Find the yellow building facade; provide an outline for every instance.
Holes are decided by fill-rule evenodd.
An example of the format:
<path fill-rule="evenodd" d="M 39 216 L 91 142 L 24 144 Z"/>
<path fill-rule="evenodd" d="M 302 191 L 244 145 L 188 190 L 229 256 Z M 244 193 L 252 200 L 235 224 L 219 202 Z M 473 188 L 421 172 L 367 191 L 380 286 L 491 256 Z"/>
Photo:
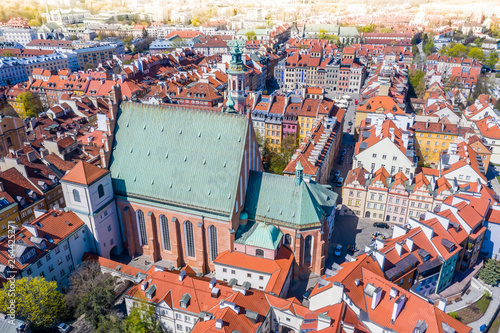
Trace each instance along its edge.
<path fill-rule="evenodd" d="M 456 125 L 449 124 L 437 123 L 416 122 L 414 126 L 415 134 L 415 140 L 416 152 L 420 162 L 426 164 L 435 164 L 439 163 L 441 153 L 448 150 L 450 143 L 453 143 L 459 135 L 459 131 Z"/>

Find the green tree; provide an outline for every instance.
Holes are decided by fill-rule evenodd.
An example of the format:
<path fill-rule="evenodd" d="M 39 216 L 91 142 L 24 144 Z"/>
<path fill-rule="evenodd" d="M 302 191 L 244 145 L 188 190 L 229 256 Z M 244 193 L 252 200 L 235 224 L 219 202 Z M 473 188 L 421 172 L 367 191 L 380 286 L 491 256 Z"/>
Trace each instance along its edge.
<path fill-rule="evenodd" d="M 422 98 L 426 88 L 426 76 L 424 71 L 420 70 L 416 70 L 414 73 L 410 73 L 409 78 L 410 83 L 415 93 L 415 94 L 418 98 Z"/>
<path fill-rule="evenodd" d="M 392 28 L 388 27 L 385 27 L 381 29 L 380 32 L 383 33 L 391 33 L 393 32 Z"/>
<path fill-rule="evenodd" d="M 475 48 L 471 48 L 468 54 L 468 57 L 471 58 L 484 62 L 485 61 L 485 57 L 484 53 L 482 49 L 477 47 L 473 47 Z"/>
<path fill-rule="evenodd" d="M 99 321 L 97 329 L 93 332 L 98 333 L 120 333 L 124 332 L 125 321 L 114 314 L 108 314 L 108 315 L 101 317 Z"/>
<path fill-rule="evenodd" d="M 328 32 L 326 30 L 320 29 L 322 30 L 319 30 L 318 34 L 318 38 L 321 39 L 328 39 Z"/>
<path fill-rule="evenodd" d="M 247 39 L 247 41 L 251 41 L 256 40 L 256 33 L 253 31 L 249 31 L 245 33 L 245 35 Z"/>
<path fill-rule="evenodd" d="M 158 321 L 155 317 L 154 307 L 146 304 L 142 304 L 139 306 L 134 306 L 130 312 L 130 313 L 125 321 L 125 333 L 162 333 L 162 329 Z"/>
<path fill-rule="evenodd" d="M 85 314 L 87 321 L 96 329 L 100 318 L 108 314 L 114 305 L 115 295 L 114 289 L 115 283 L 114 279 L 111 275 L 101 273 L 99 264 L 95 262 L 83 262 L 80 268 L 74 272 L 71 278 L 71 283 L 69 291 L 66 295 L 66 302 L 71 310 L 78 316 Z"/>
<path fill-rule="evenodd" d="M 361 32 L 364 33 L 371 33 L 375 31 L 377 27 L 376 26 L 376 25 L 371 24 L 369 25 L 368 25 L 361 27 Z"/>
<path fill-rule="evenodd" d="M 450 44 L 450 46 L 444 46 L 439 52 L 440 55 L 452 57 L 467 57 L 467 56 L 469 52 L 469 48 L 461 44 Z"/>
<path fill-rule="evenodd" d="M 475 44 L 479 47 L 481 47 L 482 44 L 482 40 L 480 38 L 476 38 L 474 41 L 474 45 Z"/>
<path fill-rule="evenodd" d="M 297 147 L 297 143 L 295 137 L 291 135 L 286 135 L 282 141 L 281 146 L 281 153 L 282 153 L 287 164 L 291 159 Z"/>
<path fill-rule="evenodd" d="M 500 263 L 494 259 L 489 259 L 482 268 L 479 273 L 479 277 L 487 284 L 493 286 L 497 285 L 500 280 Z"/>
<path fill-rule="evenodd" d="M 428 55 L 432 54 L 435 50 L 435 46 L 433 40 L 434 39 L 428 39 L 428 40 L 425 44 L 424 48 L 424 52 Z"/>
<path fill-rule="evenodd" d="M 86 63 L 84 66 L 84 71 L 86 72 L 93 69 L 94 67 L 94 65 L 90 63 Z"/>
<path fill-rule="evenodd" d="M 262 147 L 264 143 L 264 140 L 262 136 L 259 131 L 260 130 L 255 129 L 255 131 L 256 141 L 259 147 Z"/>
<path fill-rule="evenodd" d="M 491 69 L 495 69 L 498 61 L 498 54 L 494 51 L 490 53 L 486 61 L 487 66 Z"/>
<path fill-rule="evenodd" d="M 64 299 L 62 295 L 57 289 L 57 283 L 53 281 L 50 282 L 40 277 L 30 278 L 32 277 L 26 277 L 15 280 L 15 296 L 10 294 L 11 289 L 9 283 L 4 284 L 4 288 L 0 292 L 0 311 L 4 313 L 9 313 L 8 307 L 14 296 L 15 311 L 16 317 L 28 321 L 36 328 L 42 328 L 49 327 L 56 323 L 62 313 L 64 306 Z"/>
<path fill-rule="evenodd" d="M 19 94 L 16 98 L 16 102 L 23 105 L 24 107 L 25 112 L 24 116 L 29 117 L 37 117 L 39 113 L 42 109 L 40 100 L 39 99 L 36 95 L 30 92 L 24 92 Z"/>

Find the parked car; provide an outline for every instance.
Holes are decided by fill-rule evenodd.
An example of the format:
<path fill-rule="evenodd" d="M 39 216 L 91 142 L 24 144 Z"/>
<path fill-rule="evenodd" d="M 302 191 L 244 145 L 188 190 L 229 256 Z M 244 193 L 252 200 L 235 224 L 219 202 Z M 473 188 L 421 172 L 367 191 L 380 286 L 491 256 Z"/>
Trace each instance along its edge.
<path fill-rule="evenodd" d="M 352 124 L 352 121 L 349 121 L 348 124 L 350 126 L 352 126 L 353 122 Z"/>
<path fill-rule="evenodd" d="M 57 330 L 58 328 L 59 332 L 66 333 L 70 331 L 71 329 L 72 328 L 68 325 L 64 323 L 61 323 L 57 325 Z"/>
<path fill-rule="evenodd" d="M 374 225 L 372 226 L 379 228 L 389 229 L 390 228 L 389 224 L 388 224 L 384 222 L 376 222 L 372 224 Z"/>
<path fill-rule="evenodd" d="M 340 170 L 336 170 L 334 174 L 334 179 L 337 179 L 340 175 Z"/>
<path fill-rule="evenodd" d="M 335 185 L 339 187 L 341 187 L 343 182 L 343 177 L 339 177 L 337 180 Z"/>
<path fill-rule="evenodd" d="M 314 288 L 312 287 L 308 289 L 307 289 L 305 293 L 303 294 L 303 298 L 306 299 L 308 299 L 311 293 Z"/>
<path fill-rule="evenodd" d="M 336 256 L 340 256 L 342 251 L 342 246 L 341 244 L 337 244 L 335 248 L 334 255 Z"/>
<path fill-rule="evenodd" d="M 342 156 L 344 156 L 346 152 L 346 148 L 343 148 L 342 152 Z"/>
<path fill-rule="evenodd" d="M 350 127 L 349 129 L 348 127 L 347 132 L 350 133 L 351 131 Z"/>

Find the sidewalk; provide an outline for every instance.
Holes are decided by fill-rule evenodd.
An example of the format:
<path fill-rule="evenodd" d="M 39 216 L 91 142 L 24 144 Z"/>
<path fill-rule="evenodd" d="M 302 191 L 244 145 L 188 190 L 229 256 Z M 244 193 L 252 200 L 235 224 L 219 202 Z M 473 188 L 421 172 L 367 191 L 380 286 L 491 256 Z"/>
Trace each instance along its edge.
<path fill-rule="evenodd" d="M 461 298 L 462 300 L 458 302 L 454 302 L 446 306 L 446 313 L 455 312 L 472 304 L 476 302 L 483 296 L 484 292 L 484 290 L 478 289 L 470 286 L 470 290 L 469 294 L 464 294 Z"/>
<path fill-rule="evenodd" d="M 472 329 L 472 333 L 481 333 L 480 328 L 483 324 L 487 326 L 492 319 L 497 309 L 500 305 L 500 286 L 495 287 L 487 286 L 491 291 L 492 298 L 488 307 L 484 315 L 478 320 L 474 322 L 468 324 Z M 485 290 L 486 289 L 479 289 L 472 286 L 470 288 L 470 294 L 464 294 L 461 301 L 447 305 L 446 310 L 448 314 L 451 312 L 455 312 L 475 302 L 481 298 Z"/>
<path fill-rule="evenodd" d="M 472 328 L 472 332 L 477 333 L 481 332 L 480 328 L 483 324 L 487 326 L 492 319 L 497 309 L 500 305 L 500 285 L 495 287 L 489 287 L 492 291 L 492 298 L 490 303 L 483 317 L 482 317 L 477 321 L 467 324 Z"/>

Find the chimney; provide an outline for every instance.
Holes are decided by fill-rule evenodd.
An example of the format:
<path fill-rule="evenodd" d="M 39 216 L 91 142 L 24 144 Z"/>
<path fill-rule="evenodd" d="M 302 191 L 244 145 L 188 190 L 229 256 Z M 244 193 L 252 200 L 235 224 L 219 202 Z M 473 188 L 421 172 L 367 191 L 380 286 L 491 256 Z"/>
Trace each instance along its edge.
<path fill-rule="evenodd" d="M 392 287 L 390 291 L 390 299 L 394 299 L 398 296 L 399 292 L 396 288 Z"/>
<path fill-rule="evenodd" d="M 107 133 L 108 135 L 112 135 L 111 127 L 111 123 L 109 118 L 106 118 L 106 125 Z M 111 119 L 114 119 L 114 114 L 113 110 L 109 110 L 111 111 L 110 113 Z"/>
<path fill-rule="evenodd" d="M 401 257 L 402 253 L 403 248 L 401 243 L 396 242 L 395 244 L 395 248 L 398 253 L 399 257 L 400 255 Z"/>
<path fill-rule="evenodd" d="M 108 135 L 105 133 L 103 133 L 104 148 L 105 152 L 109 152 L 109 144 Z"/>
<path fill-rule="evenodd" d="M 441 298 L 437 301 L 437 305 L 438 309 L 443 310 L 441 311 L 445 312 L 447 304 L 447 299 L 445 298 Z"/>
<path fill-rule="evenodd" d="M 101 165 L 103 168 L 107 168 L 107 166 L 105 152 L 102 148 L 101 150 L 100 148 L 99 153 L 101 161 Z"/>
<path fill-rule="evenodd" d="M 373 291 L 371 309 L 373 310 L 376 308 L 380 301 L 381 300 L 382 292 L 383 291 L 381 287 L 378 287 Z"/>
<path fill-rule="evenodd" d="M 406 241 L 406 245 L 408 246 L 410 252 L 414 251 L 413 250 L 414 244 L 414 240 L 412 238 L 408 238 Z"/>
<path fill-rule="evenodd" d="M 186 272 L 187 271 L 183 270 L 179 273 L 179 282 L 182 282 L 185 276 L 186 276 Z"/>
<path fill-rule="evenodd" d="M 210 290 L 211 290 L 215 287 L 216 283 L 216 278 L 214 277 L 210 280 L 209 285 Z"/>
<path fill-rule="evenodd" d="M 216 319 L 216 323 L 215 328 L 218 330 L 222 330 L 223 324 L 223 323 L 222 319 Z"/>
<path fill-rule="evenodd" d="M 391 319 L 391 322 L 393 322 L 396 320 L 404 306 L 406 299 L 405 295 L 401 295 L 395 302 L 394 304 L 393 311 Z"/>

